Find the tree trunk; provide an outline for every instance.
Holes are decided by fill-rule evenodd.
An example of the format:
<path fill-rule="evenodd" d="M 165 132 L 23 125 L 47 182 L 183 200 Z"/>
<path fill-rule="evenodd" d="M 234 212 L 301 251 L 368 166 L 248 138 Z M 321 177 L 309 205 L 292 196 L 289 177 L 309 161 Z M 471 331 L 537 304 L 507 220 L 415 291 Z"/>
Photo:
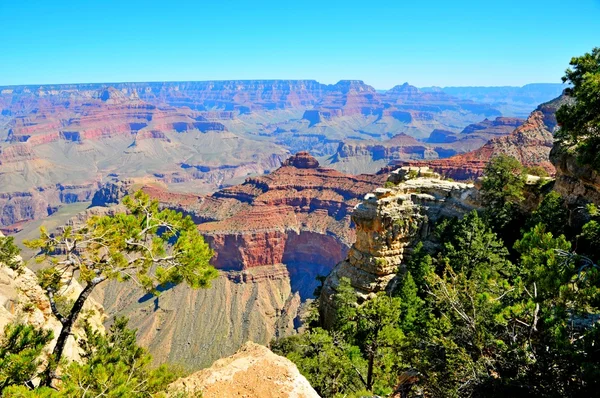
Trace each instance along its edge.
<path fill-rule="evenodd" d="M 368 362 L 367 379 L 367 391 L 372 392 L 373 382 L 373 372 L 374 358 L 374 354 L 373 352 L 369 352 Z"/>
<path fill-rule="evenodd" d="M 68 338 L 71 334 L 71 330 L 79 315 L 86 301 L 93 290 L 98 284 L 106 279 L 105 277 L 97 277 L 88 283 L 82 291 L 75 302 L 68 316 L 63 319 L 62 323 L 62 327 L 52 354 L 50 358 L 47 366 L 42 376 L 40 386 L 44 386 L 51 387 L 52 382 L 56 375 L 56 370 L 62 358 L 65 346 Z"/>

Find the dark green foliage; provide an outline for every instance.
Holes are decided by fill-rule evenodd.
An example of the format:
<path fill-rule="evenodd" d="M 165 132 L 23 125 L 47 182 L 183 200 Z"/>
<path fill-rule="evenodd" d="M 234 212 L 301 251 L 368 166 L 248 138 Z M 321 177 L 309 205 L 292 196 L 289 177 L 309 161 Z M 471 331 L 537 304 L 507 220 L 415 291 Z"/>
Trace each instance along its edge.
<path fill-rule="evenodd" d="M 567 69 L 563 78 L 563 82 L 570 83 L 570 87 L 565 92 L 576 100 L 572 103 L 565 104 L 558 109 L 556 116 L 560 128 L 556 135 L 557 139 L 566 147 L 575 146 L 578 154 L 578 158 L 581 164 L 588 164 L 596 169 L 600 169 L 600 48 L 597 47 L 582 56 L 572 58 L 570 64 L 572 68 Z"/>
<path fill-rule="evenodd" d="M 20 252 L 19 248 L 14 244 L 14 237 L 8 237 L 0 236 L 0 264 L 3 264 L 14 270 L 18 270 L 22 263 L 18 260 L 18 256 Z"/>
<path fill-rule="evenodd" d="M 302 374 L 306 376 L 311 385 L 322 397 L 332 397 L 338 394 L 356 392 L 363 388 L 358 369 L 366 369 L 365 364 L 357 347 L 350 345 L 337 333 L 331 334 L 327 331 L 319 328 L 315 328 L 300 335 L 292 336 L 272 342 L 271 349 L 277 354 L 286 356 L 296 364 Z"/>
<path fill-rule="evenodd" d="M 52 332 L 47 330 L 38 329 L 30 325 L 17 323 L 7 325 L 4 329 L 4 334 L 0 340 L 0 395 L 6 387 L 13 385 L 23 385 L 31 380 L 36 376 L 40 362 L 39 358 L 44 347 L 52 340 L 53 336 Z"/>
<path fill-rule="evenodd" d="M 595 261 L 600 261 L 600 213 L 595 205 L 590 204 L 587 206 L 587 210 L 590 220 L 582 228 L 582 230 L 578 237 L 578 250 L 582 253 L 586 254 Z"/>
<path fill-rule="evenodd" d="M 61 372 L 61 382 L 58 389 L 43 387 L 32 389 L 24 384 L 35 376 L 40 363 L 39 358 L 41 350 L 52 338 L 52 333 L 38 330 L 30 326 L 20 325 L 9 325 L 5 331 L 6 336 L 0 347 L 0 377 L 4 380 L 2 387 L 8 386 L 2 393 L 2 397 L 82 397 L 152 397 L 164 391 L 169 383 L 182 376 L 181 372 L 175 372 L 163 365 L 157 368 L 150 367 L 151 357 L 146 350 L 137 345 L 135 330 L 127 329 L 127 319 L 117 318 L 106 335 L 93 329 L 88 323 L 84 322 L 85 337 L 78 342 L 83 352 L 80 360 L 66 365 Z"/>
<path fill-rule="evenodd" d="M 135 330 L 127 329 L 127 320 L 123 318 L 117 318 L 106 336 L 92 329 L 89 324 L 84 325 L 85 337 L 80 343 L 83 353 L 81 362 L 72 362 L 66 369 L 62 379 L 61 394 L 68 396 L 93 397 L 99 396 L 116 397 L 149 397 L 156 393 L 165 389 L 168 384 L 176 379 L 180 375 L 171 371 L 164 365 L 154 369 L 150 367 L 151 357 L 144 348 L 137 346 Z"/>
<path fill-rule="evenodd" d="M 442 243 L 442 260 L 438 260 L 438 271 L 440 266 L 448 265 L 456 272 L 464 272 L 467 277 L 492 277 L 499 272 L 510 273 L 511 265 L 507 258 L 508 252 L 503 243 L 479 215 L 476 211 L 472 211 L 459 220 L 444 220 L 437 228 L 437 233 Z"/>
<path fill-rule="evenodd" d="M 401 329 L 405 332 L 413 332 L 419 326 L 418 322 L 421 318 L 424 305 L 424 301 L 419 297 L 417 285 L 414 280 L 410 271 L 407 271 L 402 280 L 398 295 L 400 299 L 400 323 Z"/>
<path fill-rule="evenodd" d="M 418 242 L 413 250 L 413 252 L 406 264 L 406 268 L 407 274 L 410 274 L 416 285 L 419 297 L 424 298 L 427 293 L 422 289 L 425 285 L 425 280 L 426 276 L 433 271 L 433 264 L 431 256 L 425 251 L 422 242 Z"/>
<path fill-rule="evenodd" d="M 529 375 L 536 375 L 531 383 L 538 395 L 551 396 L 592 396 L 599 385 L 597 364 L 600 356 L 597 350 L 590 348 L 599 344 L 598 314 L 600 310 L 600 274 L 597 266 L 587 258 L 569 252 L 571 246 L 562 235 L 555 238 L 550 232 L 546 232 L 544 224 L 540 224 L 527 233 L 514 245 L 521 254 L 520 273 L 522 280 L 521 287 L 525 293 L 521 306 L 521 319 L 531 325 L 528 334 L 529 349 L 536 358 L 530 365 Z"/>
<path fill-rule="evenodd" d="M 509 241 L 510 236 L 514 235 L 515 225 L 522 216 L 520 209 L 519 204 L 524 198 L 523 193 L 526 178 L 524 173 L 523 166 L 515 158 L 504 155 L 500 155 L 491 159 L 485 169 L 482 184 L 482 195 L 486 208 L 485 215 L 495 232 L 499 233 L 504 240 Z M 520 230 L 517 226 L 516 231 Z"/>
<path fill-rule="evenodd" d="M 527 229 L 531 229 L 540 223 L 542 223 L 546 226 L 546 230 L 554 235 L 558 235 L 562 234 L 567 235 L 569 234 L 568 228 L 569 214 L 563 199 L 558 193 L 553 191 L 546 195 L 536 210 L 533 211 L 526 224 Z"/>

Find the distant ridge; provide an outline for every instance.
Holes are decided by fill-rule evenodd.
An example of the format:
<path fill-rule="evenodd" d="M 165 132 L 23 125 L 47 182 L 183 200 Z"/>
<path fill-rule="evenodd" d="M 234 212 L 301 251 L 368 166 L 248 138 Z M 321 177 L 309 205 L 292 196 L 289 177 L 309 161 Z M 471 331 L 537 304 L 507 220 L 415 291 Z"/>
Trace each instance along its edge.
<path fill-rule="evenodd" d="M 440 87 L 432 86 L 419 89 L 424 92 L 435 92 L 442 91 L 447 94 L 465 100 L 469 100 L 488 104 L 500 110 L 504 116 L 527 117 L 529 113 L 535 109 L 538 104 L 546 102 L 559 96 L 566 86 L 560 83 L 533 83 L 522 86 L 488 86 Z"/>

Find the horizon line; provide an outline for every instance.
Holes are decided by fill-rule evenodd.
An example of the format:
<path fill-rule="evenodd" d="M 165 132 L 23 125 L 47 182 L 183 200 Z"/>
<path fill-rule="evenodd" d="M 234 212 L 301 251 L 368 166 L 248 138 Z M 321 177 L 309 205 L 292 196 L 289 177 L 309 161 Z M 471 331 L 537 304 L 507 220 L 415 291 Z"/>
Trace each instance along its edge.
<path fill-rule="evenodd" d="M 532 82 L 521 85 L 448 85 L 444 86 L 438 85 L 414 86 L 407 82 L 395 85 L 389 88 L 377 88 L 365 82 L 361 79 L 342 79 L 332 84 L 322 83 L 316 79 L 215 79 L 209 80 L 160 80 L 138 81 L 123 81 L 103 82 L 99 81 L 93 82 L 61 83 L 34 83 L 16 84 L 0 85 L 0 88 L 29 87 L 59 86 L 98 85 L 104 85 L 135 84 L 170 83 L 174 84 L 179 83 L 200 83 L 223 82 L 250 82 L 254 81 L 277 82 L 293 81 L 296 82 L 315 82 L 322 85 L 331 86 L 348 81 L 361 83 L 371 87 L 376 90 L 389 90 L 397 86 L 401 86 L 405 84 L 415 87 L 419 89 L 426 88 L 495 88 L 522 88 L 529 85 L 563 85 L 566 83 L 558 82 Z"/>

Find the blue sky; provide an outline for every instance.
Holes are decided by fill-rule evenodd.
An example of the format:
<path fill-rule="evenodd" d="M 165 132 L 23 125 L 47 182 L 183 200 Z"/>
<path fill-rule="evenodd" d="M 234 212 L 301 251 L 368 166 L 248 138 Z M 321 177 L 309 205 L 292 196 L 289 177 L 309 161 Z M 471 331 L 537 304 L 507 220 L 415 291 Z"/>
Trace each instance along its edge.
<path fill-rule="evenodd" d="M 324 83 L 334 83 L 341 79 L 360 79 L 377 88 L 384 89 L 406 81 L 418 86 L 439 85 L 520 85 L 532 82 L 559 82 L 570 58 L 600 46 L 600 0 L 557 1 L 553 0 L 461 1 L 436 0 L 314 1 L 207 1 L 95 0 L 61 1 L 0 0 L 0 85 L 95 82 L 238 79 L 315 79 Z"/>

